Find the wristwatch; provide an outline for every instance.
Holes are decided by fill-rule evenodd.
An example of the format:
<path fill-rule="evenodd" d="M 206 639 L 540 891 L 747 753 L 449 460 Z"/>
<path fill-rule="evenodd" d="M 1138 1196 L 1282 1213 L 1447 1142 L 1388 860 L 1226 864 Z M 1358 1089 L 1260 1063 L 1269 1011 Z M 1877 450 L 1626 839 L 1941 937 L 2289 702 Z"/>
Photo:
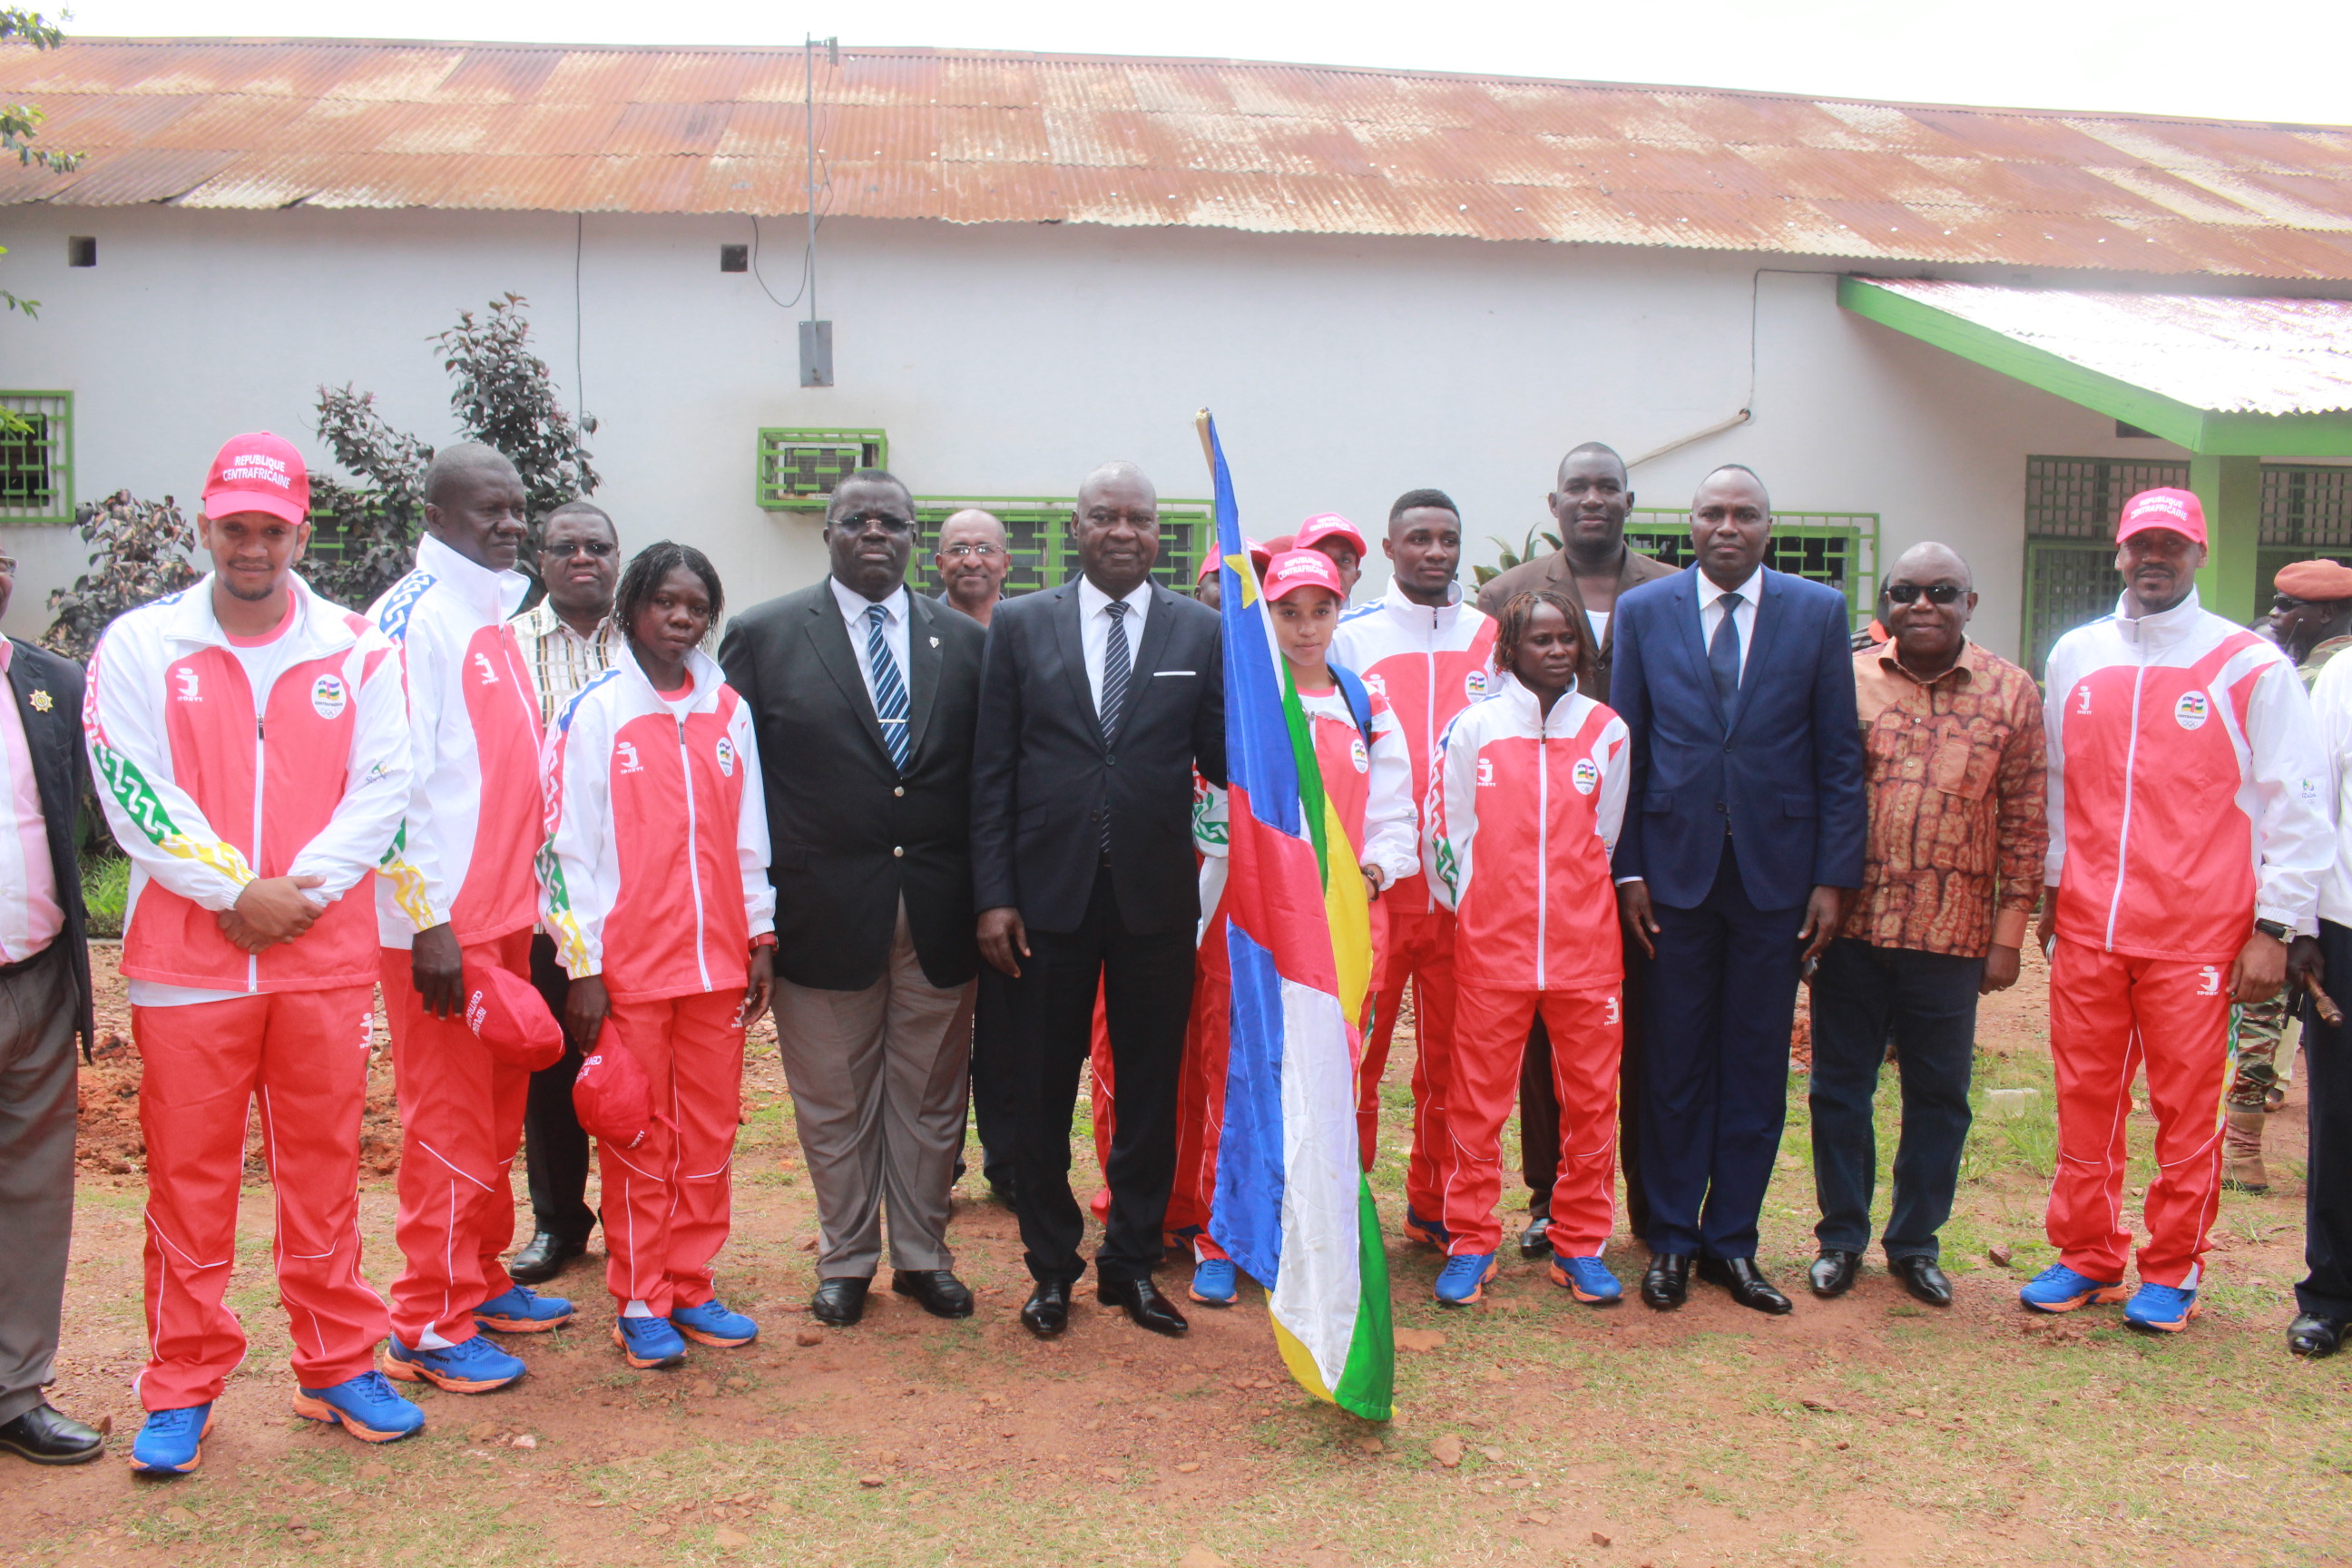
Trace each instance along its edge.
<path fill-rule="evenodd" d="M 2294 934 L 2288 926 L 2276 921 L 2258 919 L 2253 924 L 2256 931 L 2283 943 L 2290 942 Z"/>

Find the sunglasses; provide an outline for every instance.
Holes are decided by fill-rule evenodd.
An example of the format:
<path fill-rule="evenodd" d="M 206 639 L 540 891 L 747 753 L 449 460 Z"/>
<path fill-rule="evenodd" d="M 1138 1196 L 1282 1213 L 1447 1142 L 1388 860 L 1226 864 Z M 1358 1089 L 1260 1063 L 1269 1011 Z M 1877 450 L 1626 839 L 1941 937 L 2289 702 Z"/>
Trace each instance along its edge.
<path fill-rule="evenodd" d="M 1968 590 L 1951 583 L 1923 585 L 1909 583 L 1889 584 L 1885 589 L 1886 597 L 1892 604 L 1907 605 L 1925 596 L 1930 604 L 1940 606 L 1951 605 L 1962 597 Z"/>

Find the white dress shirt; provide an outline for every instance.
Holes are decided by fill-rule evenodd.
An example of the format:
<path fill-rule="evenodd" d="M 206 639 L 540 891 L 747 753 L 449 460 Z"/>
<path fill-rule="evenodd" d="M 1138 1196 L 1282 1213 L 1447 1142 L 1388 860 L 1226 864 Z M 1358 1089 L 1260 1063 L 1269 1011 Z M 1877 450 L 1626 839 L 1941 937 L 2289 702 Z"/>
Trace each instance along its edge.
<path fill-rule="evenodd" d="M 1083 653 L 1088 683 L 1099 717 L 1102 702 L 1104 666 L 1111 621 L 1108 609 L 1112 598 L 1082 575 L 1078 584 Z M 1149 677 L 1134 666 L 1150 599 L 1150 585 L 1148 580 L 1125 596 L 1122 602 L 1129 606 L 1123 620 L 1130 661 L 1130 695 L 1134 679 Z"/>
<path fill-rule="evenodd" d="M 1742 595 L 1742 602 L 1734 614 L 1738 641 L 1739 668 L 1743 685 L 1745 666 L 1753 644 L 1758 606 L 1764 578 L 1764 569 L 1759 565 L 1746 581 L 1731 591 Z M 1697 598 L 1702 653 L 1709 647 L 1725 612 L 1722 601 L 1726 593 L 1702 572 L 1697 574 Z"/>
<path fill-rule="evenodd" d="M 63 930 L 64 921 L 29 745 L 14 693 L 4 684 L 14 656 L 14 645 L 0 637 L 0 963 L 18 963 L 44 951 Z"/>
<path fill-rule="evenodd" d="M 911 710 L 912 690 L 909 666 L 909 597 L 903 584 L 882 601 L 873 601 L 847 587 L 837 578 L 828 577 L 828 583 L 847 624 L 849 637 L 871 704 L 878 716 L 874 674 L 867 653 L 872 626 L 867 612 L 877 604 L 885 611 L 884 641 L 897 666 L 901 687 L 907 692 Z"/>

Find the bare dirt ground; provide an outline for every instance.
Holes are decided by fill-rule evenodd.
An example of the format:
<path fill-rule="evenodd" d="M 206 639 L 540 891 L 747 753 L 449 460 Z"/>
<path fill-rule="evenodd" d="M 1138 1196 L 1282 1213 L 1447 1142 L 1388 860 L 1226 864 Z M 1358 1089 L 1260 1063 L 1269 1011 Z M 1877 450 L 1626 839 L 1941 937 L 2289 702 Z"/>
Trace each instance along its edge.
<path fill-rule="evenodd" d="M 197 1476 L 138 1484 L 120 1459 L 140 1416 L 128 1383 L 142 1359 L 137 1058 L 117 1046 L 84 1072 L 81 1201 L 57 1402 L 115 1427 L 115 1457 L 74 1471 L 0 1463 L 12 1563 L 791 1563 L 794 1568 L 967 1563 L 1358 1564 L 2319 1563 L 2352 1561 L 2352 1363 L 2294 1362 L 2280 1342 L 2300 1268 L 2304 1122 L 2300 1086 L 2273 1123 L 2273 1193 L 2224 1198 L 2202 1318 L 2187 1335 L 2155 1342 L 2123 1330 L 2116 1308 L 2043 1321 L 2016 1308 L 2015 1287 L 2048 1260 L 2039 1225 L 2052 1143 L 2042 969 L 2031 961 L 2024 984 L 1988 1004 L 1979 1034 L 1979 1122 L 1945 1251 L 1960 1299 L 1948 1313 L 1916 1305 L 1874 1265 L 1851 1297 L 1824 1304 L 1799 1290 L 1813 1214 L 1800 1075 L 1760 1259 L 1799 1300 L 1791 1317 L 1768 1321 L 1701 1287 L 1681 1313 L 1579 1309 L 1514 1253 L 1485 1306 L 1446 1312 L 1429 1299 L 1435 1259 L 1398 1241 L 1390 1251 L 1401 1342 L 1398 1419 L 1377 1429 L 1305 1397 L 1285 1376 L 1255 1289 L 1230 1312 L 1195 1311 L 1188 1340 L 1158 1340 L 1083 1296 L 1065 1341 L 1037 1344 L 1013 1320 L 1027 1286 L 1010 1215 L 978 1197 L 959 1204 L 952 1237 L 982 1306 L 974 1321 L 944 1324 L 883 1291 L 859 1328 L 821 1331 L 805 1316 L 814 1224 L 772 1037 L 754 1045 L 723 1294 L 763 1321 L 756 1346 L 695 1354 L 675 1373 L 633 1373 L 611 1348 L 598 1251 L 561 1283 L 583 1309 L 574 1327 L 520 1344 L 533 1374 L 515 1390 L 474 1399 L 425 1392 L 429 1427 L 410 1443 L 372 1449 L 288 1414 L 287 1332 L 269 1275 L 270 1189 L 251 1163 L 232 1300 L 253 1339 Z M 390 1283 L 394 1125 L 382 1062 L 368 1118 L 362 1208 L 371 1279 Z M 1391 1225 L 1399 1216 L 1409 1054 L 1399 1042 L 1375 1184 Z M 1894 1131 L 1892 1082 L 1881 1093 L 1881 1207 Z M 1632 1285 L 1643 1251 L 1621 1235 L 1611 1258 Z M 129 1030 L 118 994 L 100 1029 Z M 2143 1182 L 2150 1125 L 2133 1125 Z"/>

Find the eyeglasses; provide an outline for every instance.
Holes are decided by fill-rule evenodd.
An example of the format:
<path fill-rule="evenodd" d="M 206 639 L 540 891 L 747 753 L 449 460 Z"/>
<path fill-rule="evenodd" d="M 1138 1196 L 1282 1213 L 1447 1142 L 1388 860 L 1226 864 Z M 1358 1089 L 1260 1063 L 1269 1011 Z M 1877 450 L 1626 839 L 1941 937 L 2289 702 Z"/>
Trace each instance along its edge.
<path fill-rule="evenodd" d="M 900 534 L 912 532 L 917 525 L 912 518 L 880 512 L 863 512 L 833 519 L 828 526 L 841 529 L 853 535 L 865 531 L 868 525 L 876 525 L 887 533 Z"/>
<path fill-rule="evenodd" d="M 593 559 L 603 560 L 616 553 L 616 544 L 608 541 L 585 540 L 575 542 L 568 545 L 550 544 L 542 547 L 541 555 L 561 560 L 567 560 L 584 553 Z"/>
<path fill-rule="evenodd" d="M 1930 604 L 1940 606 L 1954 604 L 1969 591 L 1958 584 L 1940 584 L 1924 585 L 1908 583 L 1897 583 L 1885 585 L 1885 595 L 1892 604 L 1907 605 L 1915 602 L 1924 595 Z"/>
<path fill-rule="evenodd" d="M 972 558 L 992 559 L 1006 552 L 1002 548 L 992 543 L 979 542 L 975 543 L 960 543 L 945 547 L 940 552 L 948 557 L 957 559 Z"/>
<path fill-rule="evenodd" d="M 0 575 L 13 575 L 18 568 L 18 562 L 15 557 L 0 553 Z"/>

